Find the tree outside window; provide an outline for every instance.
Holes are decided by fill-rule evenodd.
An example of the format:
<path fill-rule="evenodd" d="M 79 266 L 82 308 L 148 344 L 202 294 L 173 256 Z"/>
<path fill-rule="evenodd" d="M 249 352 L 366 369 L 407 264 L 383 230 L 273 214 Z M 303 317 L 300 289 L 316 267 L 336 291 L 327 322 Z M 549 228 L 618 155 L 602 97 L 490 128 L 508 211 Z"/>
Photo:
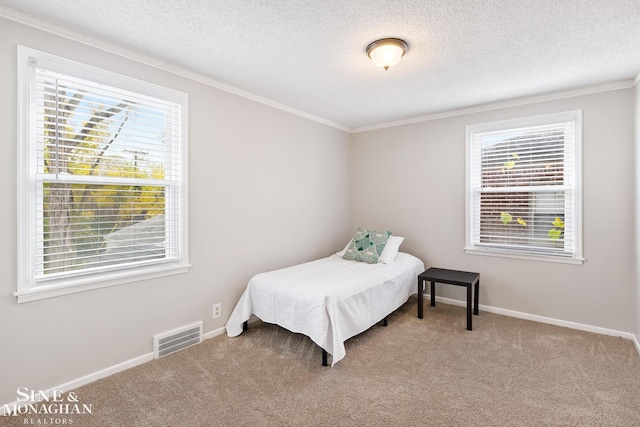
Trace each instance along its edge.
<path fill-rule="evenodd" d="M 156 87 L 147 88 L 144 83 L 92 69 L 24 47 L 22 57 L 27 69 L 23 93 L 29 94 L 22 117 L 25 138 L 20 141 L 24 188 L 20 210 L 28 214 L 20 230 L 28 247 L 20 253 L 24 281 L 17 291 L 29 291 L 40 286 L 63 285 L 71 278 L 75 284 L 84 276 L 89 282 L 113 274 L 132 274 L 153 266 L 184 263 L 183 240 L 183 150 L 185 142 L 181 133 L 185 98 L 166 91 L 171 100 L 150 96 L 145 90 L 164 92 Z M 122 83 L 122 87 L 84 78 L 80 75 L 104 77 L 111 82 Z M 138 87 L 143 91 L 137 92 L 129 87 Z"/>
<path fill-rule="evenodd" d="M 526 257 L 535 256 L 550 259 L 581 259 L 579 203 L 580 192 L 579 179 L 580 157 L 579 124 L 582 118 L 578 111 L 524 119 L 467 126 L 467 243 L 465 248 L 469 253 L 506 254 Z"/>

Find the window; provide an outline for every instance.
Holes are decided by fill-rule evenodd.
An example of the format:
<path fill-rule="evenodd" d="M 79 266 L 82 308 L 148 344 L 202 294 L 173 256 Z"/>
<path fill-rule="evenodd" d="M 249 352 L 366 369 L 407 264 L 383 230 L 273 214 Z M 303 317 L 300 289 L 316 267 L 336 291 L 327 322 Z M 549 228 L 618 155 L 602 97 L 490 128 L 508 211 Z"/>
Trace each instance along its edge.
<path fill-rule="evenodd" d="M 465 252 L 470 253 L 575 263 L 582 263 L 581 230 L 581 143 L 582 115 L 580 110 L 528 118 L 466 126 L 467 164 L 466 241 Z"/>
<path fill-rule="evenodd" d="M 19 280 L 16 295 L 21 302 L 186 271 L 188 267 L 186 237 L 186 177 L 185 173 L 186 143 L 186 95 L 19 46 L 19 225 Z"/>

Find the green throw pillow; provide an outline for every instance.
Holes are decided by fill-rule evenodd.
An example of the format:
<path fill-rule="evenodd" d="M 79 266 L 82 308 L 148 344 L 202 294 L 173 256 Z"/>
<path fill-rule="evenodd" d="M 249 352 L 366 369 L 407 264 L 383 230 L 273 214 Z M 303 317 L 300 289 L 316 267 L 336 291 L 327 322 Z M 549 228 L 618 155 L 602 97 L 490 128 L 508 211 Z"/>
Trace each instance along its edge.
<path fill-rule="evenodd" d="M 379 258 L 388 240 L 388 237 L 393 233 L 386 231 L 380 231 L 368 230 L 359 226 L 351 243 L 344 254 L 343 259 L 350 260 L 360 261 L 372 264 L 378 263 Z"/>

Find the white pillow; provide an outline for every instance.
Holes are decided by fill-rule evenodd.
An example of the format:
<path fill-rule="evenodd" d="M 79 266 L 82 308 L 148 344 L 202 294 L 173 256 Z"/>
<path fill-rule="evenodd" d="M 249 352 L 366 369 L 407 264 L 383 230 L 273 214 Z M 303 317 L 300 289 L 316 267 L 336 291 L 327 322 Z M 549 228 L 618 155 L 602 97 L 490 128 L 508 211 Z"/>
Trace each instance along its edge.
<path fill-rule="evenodd" d="M 336 253 L 337 256 L 342 257 L 343 257 L 350 245 L 353 239 L 351 239 L 347 244 L 344 249 Z M 383 251 L 384 253 L 384 250 Z"/>
<path fill-rule="evenodd" d="M 405 238 L 398 236 L 389 236 L 388 240 L 379 258 L 378 263 L 391 264 L 395 259 L 398 252 L 400 246 Z"/>

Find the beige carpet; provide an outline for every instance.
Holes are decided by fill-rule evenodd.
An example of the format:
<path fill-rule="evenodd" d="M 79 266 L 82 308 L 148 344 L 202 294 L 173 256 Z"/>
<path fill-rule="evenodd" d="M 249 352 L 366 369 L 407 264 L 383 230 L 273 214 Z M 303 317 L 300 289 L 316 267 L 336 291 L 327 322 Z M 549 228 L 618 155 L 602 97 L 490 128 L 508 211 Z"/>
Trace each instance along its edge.
<path fill-rule="evenodd" d="M 333 368 L 321 366 L 321 350 L 307 338 L 275 326 L 256 322 L 238 338 L 217 337 L 183 351 L 112 376 L 75 390 L 80 402 L 93 404 L 93 415 L 71 416 L 74 426 L 622 426 L 640 426 L 640 359 L 631 341 L 480 312 L 480 316 L 474 316 L 474 331 L 466 331 L 464 308 L 441 304 L 434 308 L 425 305 L 425 319 L 416 319 L 416 297 L 412 299 L 389 318 L 389 327 L 376 326 L 346 343 L 347 356 Z M 25 425 L 21 417 L 0 417 L 0 424 Z"/>

